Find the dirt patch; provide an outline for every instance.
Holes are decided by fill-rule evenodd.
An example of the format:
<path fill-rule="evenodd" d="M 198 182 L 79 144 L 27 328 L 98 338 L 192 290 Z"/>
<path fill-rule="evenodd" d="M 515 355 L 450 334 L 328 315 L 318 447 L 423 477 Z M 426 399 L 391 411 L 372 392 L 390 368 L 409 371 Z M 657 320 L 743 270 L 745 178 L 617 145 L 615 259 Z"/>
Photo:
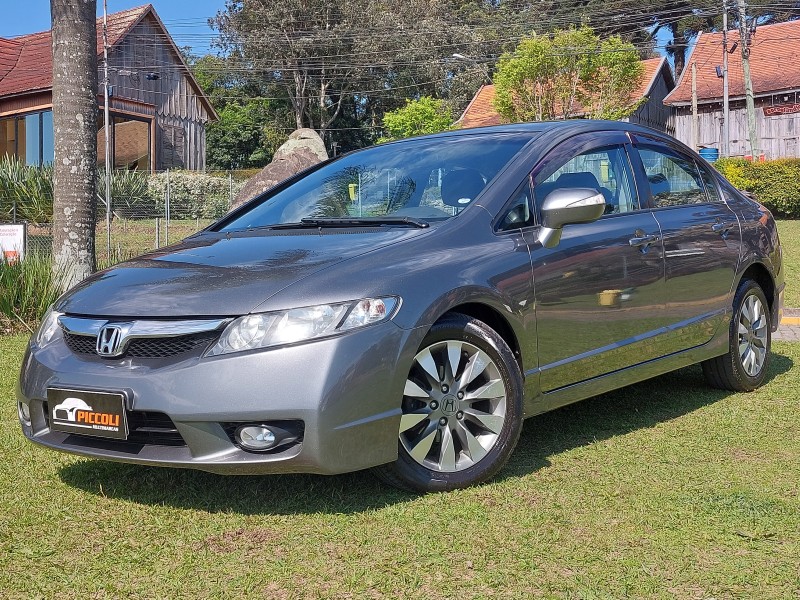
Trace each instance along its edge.
<path fill-rule="evenodd" d="M 238 528 L 221 534 L 209 536 L 204 540 L 203 547 L 216 554 L 227 554 L 239 551 L 249 557 L 258 555 L 274 560 L 284 556 L 285 551 L 278 543 L 282 536 L 270 528 Z"/>

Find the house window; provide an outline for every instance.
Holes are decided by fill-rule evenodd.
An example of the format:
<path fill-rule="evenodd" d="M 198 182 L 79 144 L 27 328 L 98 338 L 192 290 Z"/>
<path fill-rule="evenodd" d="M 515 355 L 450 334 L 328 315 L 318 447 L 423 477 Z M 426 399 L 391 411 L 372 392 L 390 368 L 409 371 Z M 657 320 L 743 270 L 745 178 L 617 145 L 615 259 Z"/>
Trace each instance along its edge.
<path fill-rule="evenodd" d="M 0 156 L 16 156 L 23 164 L 40 166 L 52 163 L 54 159 L 52 115 L 52 110 L 0 119 Z"/>
<path fill-rule="evenodd" d="M 133 170 L 150 170 L 150 148 L 150 121 L 112 113 L 111 117 L 110 144 L 112 165 L 114 169 Z M 98 119 L 98 165 L 103 166 L 105 162 L 104 146 L 105 142 L 105 134 L 103 126 L 104 117 L 101 112 Z"/>

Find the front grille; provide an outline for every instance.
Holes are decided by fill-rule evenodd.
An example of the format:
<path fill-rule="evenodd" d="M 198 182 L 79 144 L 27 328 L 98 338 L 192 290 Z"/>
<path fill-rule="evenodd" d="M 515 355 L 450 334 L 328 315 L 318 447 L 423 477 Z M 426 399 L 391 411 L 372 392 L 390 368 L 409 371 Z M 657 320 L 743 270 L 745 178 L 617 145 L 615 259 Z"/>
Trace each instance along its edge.
<path fill-rule="evenodd" d="M 181 446 L 187 446 L 170 417 L 163 413 L 148 411 L 129 411 L 127 414 L 129 430 L 128 442 L 150 445 Z"/>
<path fill-rule="evenodd" d="M 203 347 L 203 351 L 214 340 L 218 337 L 220 331 L 212 331 L 173 337 L 147 338 L 136 338 L 131 340 L 126 351 L 123 356 L 152 359 L 173 357 Z M 96 355 L 96 336 L 85 336 L 64 332 L 65 343 L 74 353 Z"/>
<path fill-rule="evenodd" d="M 129 411 L 126 413 L 129 433 L 127 440 L 121 440 L 107 439 L 115 444 L 141 445 L 186 446 L 185 442 L 169 416 L 161 412 L 147 411 Z M 43 406 L 45 422 L 49 428 L 49 414 L 48 403 L 44 401 Z M 71 434 L 79 438 L 106 439 L 96 437 Z"/>
<path fill-rule="evenodd" d="M 94 354 L 96 351 L 96 336 L 87 336 L 75 335 L 70 333 L 64 332 L 64 338 L 67 345 L 73 352 L 81 354 Z"/>

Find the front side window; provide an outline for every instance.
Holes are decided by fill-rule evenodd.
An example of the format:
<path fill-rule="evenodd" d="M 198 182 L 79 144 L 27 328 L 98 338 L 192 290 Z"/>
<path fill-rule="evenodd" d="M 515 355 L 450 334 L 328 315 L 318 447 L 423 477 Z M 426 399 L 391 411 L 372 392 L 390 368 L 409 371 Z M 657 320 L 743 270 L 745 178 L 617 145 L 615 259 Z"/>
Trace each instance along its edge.
<path fill-rule="evenodd" d="M 496 229 L 499 231 L 507 231 L 519 229 L 533 224 L 532 220 L 530 186 L 527 179 L 517 190 L 497 223 Z"/>
<path fill-rule="evenodd" d="M 539 206 L 550 192 L 556 189 L 567 188 L 589 188 L 599 190 L 606 199 L 606 214 L 614 214 L 634 211 L 639 208 L 629 161 L 623 146 L 616 145 L 585 152 L 573 157 L 564 164 L 550 166 L 537 175 L 534 188 L 535 198 Z"/>
<path fill-rule="evenodd" d="M 300 222 L 304 219 L 330 218 L 337 219 L 400 217 L 404 216 L 431 221 L 451 218 L 470 205 L 485 187 L 531 138 L 530 133 L 524 136 L 499 134 L 482 136 L 458 136 L 435 139 L 419 139 L 378 146 L 349 154 L 326 164 L 289 186 L 266 197 L 247 211 L 221 224 L 219 230 L 226 231 Z"/>
<path fill-rule="evenodd" d="M 698 168 L 694 160 L 662 147 L 643 145 L 638 147 L 638 151 L 645 169 L 654 207 L 664 207 L 680 205 L 703 203 L 708 201 L 704 185 Z"/>

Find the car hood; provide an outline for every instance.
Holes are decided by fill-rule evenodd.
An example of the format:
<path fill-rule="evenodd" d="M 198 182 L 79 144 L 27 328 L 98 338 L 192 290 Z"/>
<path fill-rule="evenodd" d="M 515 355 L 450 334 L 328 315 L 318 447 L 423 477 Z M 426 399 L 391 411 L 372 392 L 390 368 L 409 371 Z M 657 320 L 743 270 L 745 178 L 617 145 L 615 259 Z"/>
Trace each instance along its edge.
<path fill-rule="evenodd" d="M 262 230 L 227 233 L 200 233 L 182 242 L 94 274 L 79 284 L 59 300 L 55 309 L 69 314 L 108 317 L 148 317 L 157 318 L 242 315 L 251 311 L 270 297 L 290 285 L 336 263 L 432 231 L 388 227 L 379 229 L 266 231 Z"/>

